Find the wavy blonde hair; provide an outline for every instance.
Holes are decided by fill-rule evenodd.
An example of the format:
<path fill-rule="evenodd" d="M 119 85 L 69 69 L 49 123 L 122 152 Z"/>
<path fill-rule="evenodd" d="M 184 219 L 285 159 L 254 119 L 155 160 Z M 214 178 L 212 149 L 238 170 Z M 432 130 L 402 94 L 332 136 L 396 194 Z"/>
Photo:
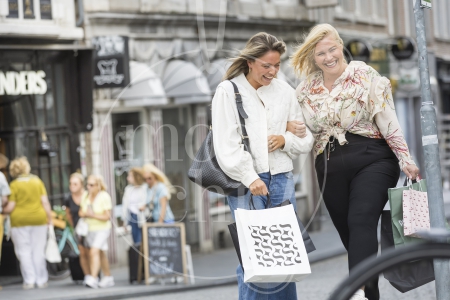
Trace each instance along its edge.
<path fill-rule="evenodd" d="M 322 23 L 324 24 L 319 24 L 313 27 L 309 33 L 304 39 L 303 43 L 298 46 L 294 54 L 290 57 L 290 61 L 293 68 L 295 72 L 300 78 L 303 73 L 307 76 L 316 71 L 321 69 L 316 65 L 314 60 L 315 48 L 318 42 L 327 36 L 331 35 L 335 37 L 337 42 L 341 45 L 343 50 L 344 45 L 343 41 L 336 29 L 330 24 Z"/>
<path fill-rule="evenodd" d="M 22 156 L 13 160 L 10 164 L 9 170 L 12 177 L 15 178 L 21 175 L 27 175 L 30 173 L 31 169 L 30 165 L 26 157 Z"/>
<path fill-rule="evenodd" d="M 229 80 L 238 76 L 243 73 L 247 75 L 249 71 L 248 62 L 249 61 L 253 62 L 254 61 L 265 54 L 270 51 L 275 51 L 282 55 L 286 50 L 286 46 L 284 42 L 277 39 L 276 37 L 265 32 L 260 32 L 251 37 L 248 41 L 244 49 L 240 51 L 238 56 L 229 59 L 232 63 L 226 72 L 223 80 Z"/>
<path fill-rule="evenodd" d="M 165 174 L 158 168 L 154 165 L 150 163 L 144 165 L 142 169 L 144 173 L 150 173 L 154 175 L 156 180 L 159 182 L 163 183 L 168 189 L 169 193 L 168 200 L 170 200 L 171 196 L 170 194 L 175 193 L 175 189 Z"/>
<path fill-rule="evenodd" d="M 97 184 L 100 188 L 100 191 L 105 191 L 107 190 L 107 186 L 104 181 L 103 176 L 97 174 L 93 174 L 88 176 L 88 180 L 90 179 L 94 179 Z"/>
<path fill-rule="evenodd" d="M 69 178 L 69 182 L 72 178 L 77 178 L 80 182 L 83 187 L 84 185 L 85 179 L 83 175 L 81 173 L 75 172 L 76 173 L 72 173 Z"/>
<path fill-rule="evenodd" d="M 141 185 L 145 182 L 142 170 L 141 168 L 133 167 L 129 172 L 131 173 L 134 179 L 136 185 Z"/>

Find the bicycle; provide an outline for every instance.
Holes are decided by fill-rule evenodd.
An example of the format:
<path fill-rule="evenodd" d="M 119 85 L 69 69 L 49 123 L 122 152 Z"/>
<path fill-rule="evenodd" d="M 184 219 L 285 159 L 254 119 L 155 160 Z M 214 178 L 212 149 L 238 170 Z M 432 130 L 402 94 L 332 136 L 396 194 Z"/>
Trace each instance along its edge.
<path fill-rule="evenodd" d="M 364 261 L 353 269 L 351 275 L 336 288 L 329 298 L 329 300 L 348 300 L 360 287 L 365 285 L 369 281 L 374 279 L 385 271 L 404 263 L 422 259 L 450 259 L 450 244 L 441 241 L 447 240 L 450 236 L 450 231 L 443 229 L 433 229 L 429 231 L 421 233 L 421 237 L 427 241 L 423 243 L 405 246 L 398 248 L 389 249 L 378 257 L 371 257 Z"/>
<path fill-rule="evenodd" d="M 77 244 L 73 235 L 73 231 L 71 227 L 65 218 L 64 213 L 58 212 L 53 212 L 53 222 L 55 230 L 55 234 L 62 260 L 58 263 L 51 263 L 47 262 L 47 267 L 49 279 L 54 280 L 61 280 L 66 278 L 71 275 L 69 261 L 71 257 L 78 256 L 79 252 Z"/>

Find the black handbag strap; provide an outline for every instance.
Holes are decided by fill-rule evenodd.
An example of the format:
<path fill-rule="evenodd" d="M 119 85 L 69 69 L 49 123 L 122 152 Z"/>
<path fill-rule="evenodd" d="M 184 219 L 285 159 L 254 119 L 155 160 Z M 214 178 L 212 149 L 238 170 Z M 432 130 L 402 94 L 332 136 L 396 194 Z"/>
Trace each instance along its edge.
<path fill-rule="evenodd" d="M 233 85 L 236 104 L 239 115 L 240 122 L 242 135 L 241 134 L 242 141 L 244 144 L 244 149 L 249 152 L 250 152 L 249 139 L 246 129 L 245 124 L 245 120 L 243 120 L 248 118 L 248 116 L 243 108 L 243 104 L 241 95 L 237 86 L 234 82 L 230 80 L 231 84 Z"/>

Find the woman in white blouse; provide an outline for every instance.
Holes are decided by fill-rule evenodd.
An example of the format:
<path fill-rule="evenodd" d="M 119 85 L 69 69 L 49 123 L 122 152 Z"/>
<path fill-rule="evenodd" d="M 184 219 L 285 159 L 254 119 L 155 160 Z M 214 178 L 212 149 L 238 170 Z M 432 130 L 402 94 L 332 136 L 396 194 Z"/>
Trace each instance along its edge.
<path fill-rule="evenodd" d="M 225 79 L 218 87 L 212 102 L 212 126 L 214 133 L 214 148 L 218 162 L 222 170 L 231 178 L 241 182 L 250 190 L 243 195 L 229 196 L 227 198 L 233 217 L 237 208 L 249 209 L 250 194 L 254 195 L 254 201 L 256 209 L 266 209 L 267 195 L 269 192 L 272 205 L 277 205 L 287 199 L 296 207 L 292 160 L 301 153 L 308 153 L 311 149 L 313 141 L 312 134 L 301 123 L 297 125 L 300 137 L 286 131 L 287 121 L 303 119 L 294 91 L 288 84 L 276 78 L 280 65 L 280 57 L 285 51 L 285 44 L 273 36 L 266 33 L 258 33 L 250 39 L 238 56 L 232 59 L 232 63 L 225 75 Z M 239 289 L 239 299 L 297 299 L 295 283 L 269 284 L 244 284 L 242 268 L 238 266 L 237 270 Z M 248 117 L 245 121 L 245 125 L 249 139 L 250 153 L 244 150 L 234 90 L 230 80 L 236 84 L 242 97 L 243 107 Z"/>
<path fill-rule="evenodd" d="M 143 174 L 141 169 L 137 168 L 132 168 L 128 173 L 127 180 L 128 184 L 125 188 L 124 195 L 122 199 L 122 215 L 123 225 L 126 230 L 128 224 L 130 225 L 132 230 L 131 232 L 134 244 L 136 247 L 140 246 L 142 239 L 142 230 L 139 223 L 138 216 L 141 211 L 145 210 L 147 193 L 147 187 L 144 183 L 144 179 Z"/>
<path fill-rule="evenodd" d="M 342 241 L 348 252 L 350 272 L 358 263 L 378 252 L 377 227 L 379 218 L 388 198 L 387 189 L 396 186 L 401 168 L 409 178 L 415 179 L 419 170 L 412 159 L 397 119 L 389 80 L 381 76 L 371 67 L 360 61 L 353 61 L 347 64 L 343 52 L 343 42 L 335 28 L 328 24 L 321 24 L 314 27 L 292 58 L 292 64 L 298 74 L 307 74 L 306 79 L 297 87 L 297 94 L 306 124 L 315 135 L 314 152 L 316 159 L 315 165 L 324 200 L 333 222 L 339 233 Z M 369 283 L 355 294 L 350 300 L 379 300 L 378 279 Z"/>

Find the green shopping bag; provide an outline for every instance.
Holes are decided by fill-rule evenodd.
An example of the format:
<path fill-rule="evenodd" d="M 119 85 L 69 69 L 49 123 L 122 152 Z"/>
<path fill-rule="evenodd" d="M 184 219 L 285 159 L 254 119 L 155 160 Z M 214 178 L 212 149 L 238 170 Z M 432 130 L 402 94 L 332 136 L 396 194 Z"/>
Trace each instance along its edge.
<path fill-rule="evenodd" d="M 395 247 L 406 245 L 404 244 L 419 243 L 424 242 L 424 240 L 419 238 L 404 236 L 403 229 L 403 202 L 402 204 L 403 191 L 408 189 L 410 186 L 405 186 L 401 187 L 388 189 L 388 194 L 391 211 L 391 215 L 393 234 Z M 413 190 L 427 192 L 426 181 L 427 180 L 423 179 L 411 185 Z"/>

